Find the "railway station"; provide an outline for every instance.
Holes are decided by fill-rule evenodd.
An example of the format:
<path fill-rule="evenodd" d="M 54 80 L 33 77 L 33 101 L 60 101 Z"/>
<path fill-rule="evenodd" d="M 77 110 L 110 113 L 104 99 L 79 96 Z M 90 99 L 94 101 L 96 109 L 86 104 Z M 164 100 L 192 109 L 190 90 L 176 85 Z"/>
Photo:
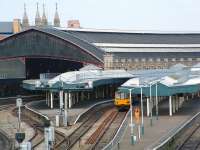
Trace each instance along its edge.
<path fill-rule="evenodd" d="M 0 149 L 9 150 L 19 149 L 24 150 L 90 150 L 141 149 L 153 150 L 166 149 L 176 149 L 180 150 L 191 149 L 200 149 L 200 77 L 200 32 L 145 31 L 110 29 L 99 29 L 85 28 L 81 26 L 79 20 L 68 20 L 67 27 L 61 27 L 57 2 L 55 9 L 53 24 L 49 24 L 44 3 L 42 16 L 40 18 L 39 5 L 37 2 L 36 7 L 35 24 L 30 26 L 25 3 L 24 7 L 24 14 L 22 20 L 13 18 L 13 22 L 0 22 L 0 127 Z"/>
<path fill-rule="evenodd" d="M 164 126 L 163 122 L 167 125 L 166 121 L 172 118 L 173 122 L 169 122 L 169 125 L 177 126 L 186 120 L 188 116 L 198 112 L 198 108 L 200 104 L 198 98 L 200 95 L 199 90 L 200 92 L 199 86 L 200 82 L 199 75 L 200 68 L 198 64 L 192 67 L 188 67 L 181 64 L 177 64 L 168 69 L 146 70 L 125 71 L 119 70 L 113 70 L 103 71 L 99 68 L 92 66 L 87 66 L 77 71 L 64 73 L 51 79 L 25 80 L 23 83 L 23 87 L 29 90 L 43 90 L 47 92 L 46 100 L 38 103 L 33 103 L 32 107 L 40 112 L 48 115 L 52 119 L 56 125 L 61 127 L 78 123 L 80 118 L 88 113 L 90 109 L 97 108 L 107 103 L 114 103 L 118 108 L 123 106 L 124 104 L 118 106 L 116 103 L 116 91 L 124 99 L 130 100 L 130 93 L 133 104 L 132 112 L 130 110 L 128 114 L 134 116 L 134 121 L 131 123 L 129 119 L 125 120 L 124 124 L 139 125 L 140 129 L 134 128 L 131 132 L 134 131 L 135 142 L 137 143 L 135 147 L 143 148 L 152 146 L 153 143 L 143 141 L 141 145 L 139 142 L 145 134 L 155 130 L 155 126 Z M 131 139 L 130 135 L 130 130 L 126 130 L 125 139 L 121 137 L 119 141 L 123 141 L 128 144 L 126 138 Z M 139 109 L 141 118 L 137 119 L 134 115 L 137 107 Z M 181 114 L 185 111 L 189 114 L 180 119 L 176 114 Z M 129 148 L 122 142 L 120 145 L 125 148 Z M 192 106 L 193 110 L 188 112 L 187 108 Z M 56 116 L 61 116 L 57 121 Z M 113 99 L 115 96 L 115 102 L 109 99 Z M 163 129 L 170 130 L 166 127 L 163 127 Z M 169 118 L 162 119 L 168 115 Z M 173 115 L 175 115 L 176 121 L 174 120 Z M 161 136 L 159 132 L 157 138 Z M 56 99 L 57 104 L 53 101 Z M 63 122 L 58 121 L 60 118 Z M 111 92 L 113 94 L 106 95 Z M 79 78 L 81 73 L 82 78 Z M 107 84 L 112 86 L 106 86 Z M 135 102 L 138 101 L 135 106 Z M 56 105 L 55 110 L 54 105 Z M 162 122 L 158 121 L 162 120 Z"/>

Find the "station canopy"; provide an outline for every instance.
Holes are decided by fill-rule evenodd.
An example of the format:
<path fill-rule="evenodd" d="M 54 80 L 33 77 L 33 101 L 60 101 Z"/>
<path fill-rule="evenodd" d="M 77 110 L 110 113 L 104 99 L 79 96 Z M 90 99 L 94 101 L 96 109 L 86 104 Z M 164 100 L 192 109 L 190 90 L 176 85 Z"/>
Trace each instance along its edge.
<path fill-rule="evenodd" d="M 119 91 L 126 92 L 126 93 L 130 92 L 130 89 L 132 89 L 131 92 L 137 94 L 141 94 L 141 88 L 142 90 L 142 94 L 146 96 L 156 96 L 156 93 L 158 97 L 159 96 L 169 96 L 177 94 L 192 93 L 194 93 L 200 90 L 200 69 L 198 70 L 194 70 L 194 68 L 197 68 L 196 65 L 191 67 L 187 67 L 181 64 L 177 64 L 168 69 L 161 70 L 143 71 L 138 71 L 140 72 L 135 71 L 135 76 L 137 73 L 137 77 L 129 80 L 123 84 L 119 87 Z M 157 94 L 156 92 L 156 85 L 157 86 Z"/>
<path fill-rule="evenodd" d="M 133 75 L 124 70 L 98 70 L 100 69 L 95 70 L 91 69 L 93 70 L 88 70 L 72 71 L 60 74 L 55 77 L 51 79 L 30 80 L 27 80 L 23 81 L 23 86 L 25 89 L 34 90 L 72 90 L 90 90 L 98 86 L 111 84 L 118 83 L 123 83 L 129 79 L 134 77 L 133 76 Z"/>

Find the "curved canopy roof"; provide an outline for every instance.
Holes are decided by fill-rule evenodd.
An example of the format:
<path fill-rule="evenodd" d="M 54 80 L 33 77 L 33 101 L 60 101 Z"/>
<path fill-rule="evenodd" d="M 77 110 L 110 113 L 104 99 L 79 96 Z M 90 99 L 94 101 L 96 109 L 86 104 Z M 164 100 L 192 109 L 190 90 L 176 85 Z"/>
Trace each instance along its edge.
<path fill-rule="evenodd" d="M 119 90 L 127 93 L 131 89 L 132 89 L 132 93 L 139 94 L 140 94 L 142 87 L 143 93 L 146 96 L 150 96 L 150 86 L 151 88 L 151 94 L 152 96 L 156 96 L 156 83 L 157 85 L 157 92 L 158 96 L 170 96 L 175 94 L 192 93 L 196 92 L 200 90 L 200 71 L 191 71 L 191 68 L 186 68 L 182 65 L 176 65 L 172 67 L 167 71 L 163 71 L 164 75 L 159 74 L 157 75 L 155 71 L 154 74 L 150 76 L 145 73 L 141 74 L 136 78 L 131 79 L 124 83 L 119 89 Z"/>
<path fill-rule="evenodd" d="M 112 84 L 116 83 L 120 83 L 120 84 L 133 77 L 133 75 L 129 73 L 124 70 L 85 70 L 81 71 L 74 71 L 63 73 L 57 76 L 52 79 L 44 81 L 40 80 L 27 80 L 23 81 L 23 86 L 24 88 L 33 90 L 37 89 L 41 89 L 60 90 L 60 89 L 67 90 L 90 90 L 97 86 L 104 85 Z"/>
<path fill-rule="evenodd" d="M 64 32 L 53 28 L 38 28 L 34 27 L 22 32 L 13 35 L 6 38 L 1 41 L 0 42 L 0 54 L 1 58 L 17 57 L 26 56 L 44 56 L 46 57 L 51 56 L 63 58 L 70 59 L 74 61 L 85 62 L 96 64 L 103 64 L 103 59 L 104 51 L 103 51 L 92 44 L 89 43 L 76 37 L 69 33 Z"/>

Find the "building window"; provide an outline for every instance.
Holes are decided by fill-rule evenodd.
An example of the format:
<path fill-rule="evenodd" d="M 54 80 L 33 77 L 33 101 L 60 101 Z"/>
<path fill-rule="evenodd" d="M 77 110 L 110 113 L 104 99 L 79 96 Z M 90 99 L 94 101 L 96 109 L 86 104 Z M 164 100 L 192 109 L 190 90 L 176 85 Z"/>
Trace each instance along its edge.
<path fill-rule="evenodd" d="M 172 61 L 175 62 L 176 60 L 176 58 L 172 58 Z"/>
<path fill-rule="evenodd" d="M 192 61 L 193 59 L 192 58 L 188 58 L 188 61 Z"/>
<path fill-rule="evenodd" d="M 144 58 L 142 58 L 141 61 L 144 62 L 147 60 Z"/>
<path fill-rule="evenodd" d="M 132 62 L 132 59 L 130 58 L 129 57 L 128 62 Z"/>
<path fill-rule="evenodd" d="M 118 63 L 118 59 L 115 59 L 115 62 Z"/>
<path fill-rule="evenodd" d="M 200 61 L 200 58 L 196 58 L 197 61 Z"/>
<path fill-rule="evenodd" d="M 135 62 L 139 62 L 139 59 L 137 58 L 134 59 Z"/>
<path fill-rule="evenodd" d="M 159 62 L 162 60 L 159 58 L 157 58 L 156 61 Z"/>
<path fill-rule="evenodd" d="M 125 63 L 125 59 L 120 59 L 121 64 L 122 63 Z"/>
<path fill-rule="evenodd" d="M 149 58 L 149 62 L 153 62 L 153 58 Z"/>

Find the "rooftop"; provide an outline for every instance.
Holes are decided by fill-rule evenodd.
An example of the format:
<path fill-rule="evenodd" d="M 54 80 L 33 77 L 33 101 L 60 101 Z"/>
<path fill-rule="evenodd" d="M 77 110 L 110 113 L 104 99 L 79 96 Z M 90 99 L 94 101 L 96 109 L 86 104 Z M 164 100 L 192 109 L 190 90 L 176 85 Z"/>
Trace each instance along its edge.
<path fill-rule="evenodd" d="M 104 43 L 131 44 L 199 44 L 200 36 L 200 32 L 171 32 L 151 31 L 137 31 L 117 30 L 110 30 L 90 29 L 73 29 L 69 28 L 69 29 L 58 28 L 58 29 L 71 34 L 83 40 L 87 41 L 91 43 Z"/>
<path fill-rule="evenodd" d="M 12 34 L 13 32 L 13 23 L 11 22 L 0 22 L 0 34 Z"/>

